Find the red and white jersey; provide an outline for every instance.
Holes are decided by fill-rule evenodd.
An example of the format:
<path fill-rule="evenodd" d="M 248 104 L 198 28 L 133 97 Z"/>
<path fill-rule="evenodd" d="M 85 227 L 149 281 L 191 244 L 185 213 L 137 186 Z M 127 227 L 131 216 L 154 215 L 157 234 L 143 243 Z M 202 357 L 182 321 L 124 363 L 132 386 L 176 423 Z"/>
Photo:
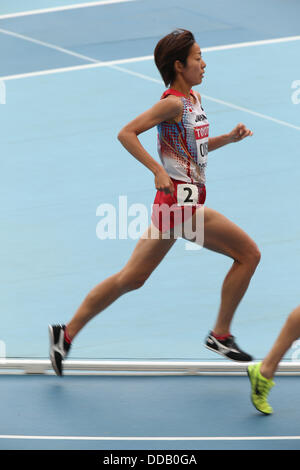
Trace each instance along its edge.
<path fill-rule="evenodd" d="M 176 180 L 192 183 L 205 184 L 205 172 L 207 164 L 208 147 L 209 125 L 206 115 L 195 93 L 191 89 L 191 94 L 197 99 L 195 104 L 190 98 L 186 98 L 182 93 L 172 89 L 168 89 L 162 96 L 162 99 L 171 94 L 180 97 L 183 103 L 183 107 L 182 118 L 180 122 L 170 121 L 165 121 L 158 124 L 158 152 L 163 166 L 170 177 Z"/>

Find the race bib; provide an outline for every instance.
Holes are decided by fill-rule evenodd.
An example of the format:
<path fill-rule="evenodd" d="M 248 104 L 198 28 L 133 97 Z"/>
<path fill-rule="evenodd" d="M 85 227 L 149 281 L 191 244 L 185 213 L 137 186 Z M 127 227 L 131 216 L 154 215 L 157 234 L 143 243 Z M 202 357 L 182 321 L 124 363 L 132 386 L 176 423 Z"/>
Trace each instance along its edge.
<path fill-rule="evenodd" d="M 197 204 L 198 202 L 199 195 L 198 188 L 196 185 L 187 183 L 185 184 L 178 184 L 177 187 L 177 205 L 182 206 L 193 206 Z"/>
<path fill-rule="evenodd" d="M 197 151 L 197 162 L 199 166 L 205 165 L 207 161 L 208 149 L 209 124 L 205 124 L 198 126 L 194 127 L 194 132 L 196 141 Z"/>

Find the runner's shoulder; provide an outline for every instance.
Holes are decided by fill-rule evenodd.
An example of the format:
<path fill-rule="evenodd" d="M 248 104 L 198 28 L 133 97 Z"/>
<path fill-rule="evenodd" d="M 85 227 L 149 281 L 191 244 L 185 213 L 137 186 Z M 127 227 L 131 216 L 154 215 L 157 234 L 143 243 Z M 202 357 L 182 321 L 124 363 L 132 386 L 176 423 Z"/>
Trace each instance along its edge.
<path fill-rule="evenodd" d="M 163 99 L 158 102 L 159 107 L 163 114 L 165 119 L 173 119 L 180 115 L 181 115 L 183 108 L 183 104 L 182 100 L 178 97 L 173 95 L 169 95 Z"/>
<path fill-rule="evenodd" d="M 172 109 L 176 110 L 180 112 L 181 111 L 183 107 L 183 103 L 181 98 L 177 96 L 173 95 L 168 95 L 168 96 L 161 100 L 161 102 L 165 102 L 170 109 Z"/>

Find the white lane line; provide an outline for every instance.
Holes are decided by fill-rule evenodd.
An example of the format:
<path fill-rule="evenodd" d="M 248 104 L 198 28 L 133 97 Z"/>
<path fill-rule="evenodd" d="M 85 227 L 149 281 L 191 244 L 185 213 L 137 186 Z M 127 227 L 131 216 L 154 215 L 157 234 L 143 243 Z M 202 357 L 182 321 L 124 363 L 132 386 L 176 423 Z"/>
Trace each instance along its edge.
<path fill-rule="evenodd" d="M 208 100 L 236 109 L 247 113 L 276 123 L 281 125 L 295 129 L 300 131 L 300 126 L 297 126 L 293 124 L 280 120 L 277 119 L 267 115 L 253 111 L 250 109 L 236 105 L 232 103 L 228 102 L 215 98 L 202 94 L 201 95 L 202 97 Z"/>
<path fill-rule="evenodd" d="M 263 119 L 271 121 L 281 125 L 295 129 L 300 131 L 300 127 L 285 121 L 279 120 L 270 116 L 260 113 L 251 110 L 251 109 L 239 106 L 232 103 L 228 102 L 203 94 L 201 94 L 201 98 L 202 97 L 210 101 L 215 102 L 234 109 L 251 114 L 257 117 L 263 118 Z M 117 66 L 113 66 L 114 69 L 119 70 L 125 73 L 128 73 L 143 79 L 163 85 L 163 81 L 148 76 L 143 74 L 132 71 L 122 67 Z"/>
<path fill-rule="evenodd" d="M 86 436 L 40 436 L 18 435 L 0 435 L 0 439 L 43 440 L 64 440 L 87 441 L 247 441 L 284 440 L 300 440 L 300 436 L 248 436 L 244 437 L 236 436 L 210 437 L 203 436 L 199 437 L 151 437 L 120 437 Z"/>
<path fill-rule="evenodd" d="M 34 43 L 38 45 L 52 49 L 65 54 L 70 55 L 83 60 L 93 63 L 94 67 L 96 66 L 100 67 L 105 66 L 124 72 L 128 74 L 134 75 L 140 78 L 146 79 L 149 81 L 154 81 L 160 83 L 160 81 L 139 73 L 130 71 L 130 70 L 119 67 L 114 64 L 119 63 L 124 63 L 124 61 L 117 61 L 103 62 L 85 55 L 79 54 L 68 49 L 62 48 L 58 46 L 32 38 L 28 36 L 23 35 L 4 29 L 0 28 L 0 33 L 11 36 L 30 42 Z M 5 80 L 5 77 L 1 77 L 0 76 L 1 80 Z M 90 64 L 87 65 L 91 68 Z M 128 63 L 128 60 L 125 62 Z M 133 62 L 133 60 L 130 61 Z"/>
<path fill-rule="evenodd" d="M 298 36 L 292 36 L 277 38 L 262 40 L 246 42 L 237 43 L 225 45 L 215 46 L 210 47 L 206 48 L 201 48 L 203 52 L 214 51 L 225 50 L 248 47 L 265 45 L 282 43 L 295 41 L 299 41 L 300 39 L 300 35 L 296 35 Z"/>
<path fill-rule="evenodd" d="M 54 74 L 74 71 L 100 67 L 106 65 L 104 62 L 102 66 L 102 64 L 89 64 L 67 67 L 44 70 L 41 71 L 31 72 L 0 77 L 1 80 L 4 81 L 14 80 L 33 77 L 48 75 Z"/>
<path fill-rule="evenodd" d="M 52 49 L 65 54 L 70 55 L 83 60 L 95 63 L 101 63 L 101 61 L 96 60 L 81 54 L 79 54 L 70 50 L 45 42 L 17 33 L 4 29 L 0 28 L 0 33 L 30 42 L 38 45 Z"/>
<path fill-rule="evenodd" d="M 116 60 L 112 61 L 98 61 L 85 56 L 75 55 L 77 53 L 71 53 L 74 55 L 85 60 L 94 61 L 96 65 L 92 66 L 89 64 L 51 69 L 44 70 L 6 76 L 0 77 L 3 80 L 10 80 L 52 74 L 91 68 L 105 66 L 109 66 L 115 64 L 123 64 L 154 60 L 154 56 L 150 55 Z M 222 50 L 226 50 L 238 48 L 256 46 L 295 41 L 300 40 L 300 36 L 292 36 L 290 37 L 278 38 L 267 40 L 256 41 L 209 47 L 202 48 L 202 52 L 212 52 Z M 1 30 L 7 34 L 14 35 L 22 39 L 29 40 L 38 44 L 54 48 L 62 52 L 66 52 L 68 50 L 50 44 L 17 34 L 7 30 Z M 68 51 L 69 54 L 73 51 Z"/>
<path fill-rule="evenodd" d="M 300 127 L 285 121 L 279 120 L 270 116 L 260 113 L 254 111 L 248 108 L 242 107 L 229 102 L 224 101 L 204 94 L 201 94 L 202 97 L 210 101 L 215 102 L 234 109 L 259 117 L 263 119 L 268 120 L 287 127 L 300 131 Z M 132 71 L 122 67 L 115 66 L 110 67 L 120 71 L 121 71 L 145 80 L 164 85 L 162 81 L 148 76 L 143 74 Z"/>
<path fill-rule="evenodd" d="M 146 56 L 142 57 L 139 57 L 124 59 L 115 60 L 111 61 L 96 62 L 93 64 L 87 64 L 60 68 L 43 70 L 39 71 L 31 72 L 0 77 L 1 80 L 5 81 L 25 78 L 52 74 L 68 72 L 93 68 L 104 67 L 108 67 L 119 64 L 135 63 L 144 61 L 153 60 L 153 56 Z"/>
<path fill-rule="evenodd" d="M 153 78 L 143 74 L 136 72 L 130 70 L 122 67 L 120 67 L 117 65 L 111 65 L 110 68 L 132 75 L 145 80 L 160 84 L 163 84 L 162 80 Z"/>
<path fill-rule="evenodd" d="M 50 13 L 54 12 L 70 10 L 90 7 L 97 6 L 107 5 L 120 3 L 132 2 L 136 0 L 105 0 L 103 1 L 87 2 L 79 4 L 73 4 L 69 5 L 35 10 L 18 12 L 8 14 L 0 15 L 0 19 L 7 19 L 19 17 L 29 16 L 39 14 Z"/>
<path fill-rule="evenodd" d="M 133 59 L 128 59 L 120 61 L 111 61 L 107 62 L 99 61 L 88 56 L 82 55 L 67 49 L 26 36 L 3 29 L 0 28 L 0 33 L 9 35 L 55 50 L 93 63 L 91 64 L 86 64 L 82 66 L 76 66 L 76 69 L 86 67 L 103 67 L 105 66 L 142 79 L 160 84 L 164 84 L 162 81 L 137 72 L 132 71 L 116 64 L 132 62 L 135 60 Z M 205 95 L 201 95 L 206 99 L 223 105 L 235 109 L 239 110 L 276 123 L 293 129 L 300 130 L 300 127 L 295 125 L 272 117 L 264 114 L 253 111 L 247 108 L 243 107 L 215 98 Z M 141 60 L 148 60 L 148 56 L 138 58 Z M 2 81 L 9 79 L 8 77 L 0 77 Z"/>
<path fill-rule="evenodd" d="M 106 66 L 141 78 L 156 82 L 161 83 L 160 81 L 139 73 L 137 72 L 133 72 L 127 69 L 119 67 L 115 64 L 134 62 L 134 59 L 128 59 L 124 60 L 116 61 L 103 62 L 85 55 L 79 54 L 68 49 L 62 48 L 53 44 L 45 42 L 17 33 L 4 29 L 0 28 L 0 33 L 11 36 L 30 42 L 34 43 L 38 45 L 52 49 L 65 54 L 70 55 L 83 60 L 93 63 L 93 66 L 101 67 Z M 75 66 L 76 70 L 79 67 L 87 67 L 91 68 L 91 64 L 86 64 L 82 66 Z M 10 78 L 6 77 L 1 77 L 0 76 L 1 80 L 6 80 Z"/>

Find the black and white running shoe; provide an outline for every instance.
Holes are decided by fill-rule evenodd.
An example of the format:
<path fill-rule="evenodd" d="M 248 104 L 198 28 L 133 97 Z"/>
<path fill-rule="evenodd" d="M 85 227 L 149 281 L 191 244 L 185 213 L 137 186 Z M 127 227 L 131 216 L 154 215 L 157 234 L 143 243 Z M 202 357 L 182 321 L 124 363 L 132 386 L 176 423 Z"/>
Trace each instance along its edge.
<path fill-rule="evenodd" d="M 219 340 L 215 338 L 211 331 L 205 341 L 205 346 L 209 349 L 222 355 L 234 361 L 245 362 L 249 362 L 253 360 L 252 356 L 241 350 L 235 342 L 235 338 L 231 335 L 224 340 Z"/>
<path fill-rule="evenodd" d="M 70 349 L 71 344 L 66 341 L 64 335 L 65 325 L 49 325 L 50 349 L 50 359 L 54 370 L 57 375 L 62 376 L 62 362 L 66 357 Z"/>

